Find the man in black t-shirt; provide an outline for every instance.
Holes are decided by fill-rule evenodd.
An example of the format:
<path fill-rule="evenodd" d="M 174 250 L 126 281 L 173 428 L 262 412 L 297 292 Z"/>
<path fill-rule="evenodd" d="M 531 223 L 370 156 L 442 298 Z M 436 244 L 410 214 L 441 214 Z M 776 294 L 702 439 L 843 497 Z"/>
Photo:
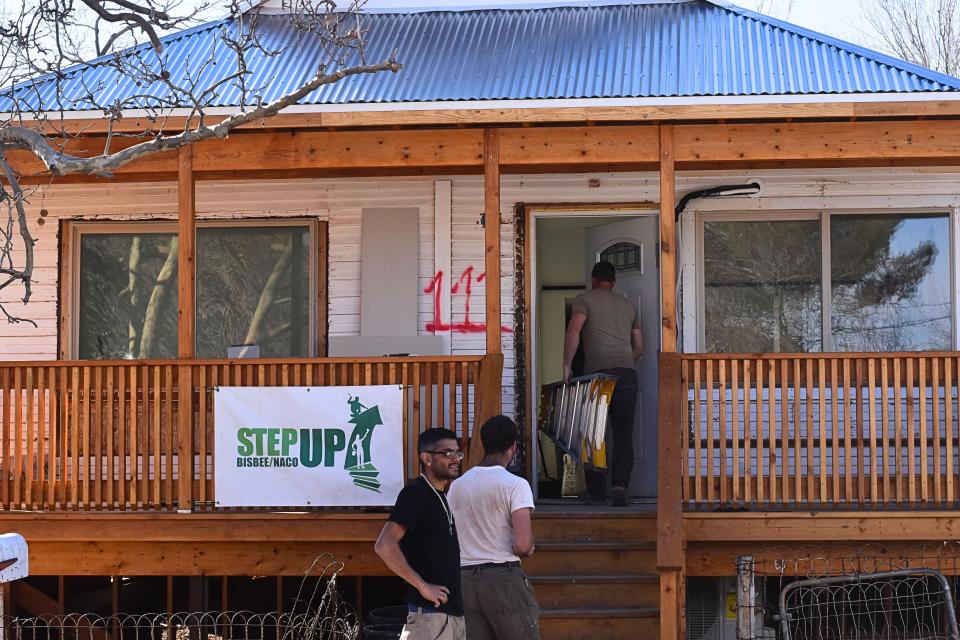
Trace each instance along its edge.
<path fill-rule="evenodd" d="M 447 429 L 435 428 L 423 431 L 418 441 L 418 452 L 422 473 L 401 490 L 394 509 L 377 540 L 374 549 L 390 570 L 407 582 L 408 618 L 400 640 L 462 640 L 466 637 L 461 594 L 459 544 L 455 523 L 444 492 L 447 482 L 458 477 L 463 456 L 454 433 Z"/>

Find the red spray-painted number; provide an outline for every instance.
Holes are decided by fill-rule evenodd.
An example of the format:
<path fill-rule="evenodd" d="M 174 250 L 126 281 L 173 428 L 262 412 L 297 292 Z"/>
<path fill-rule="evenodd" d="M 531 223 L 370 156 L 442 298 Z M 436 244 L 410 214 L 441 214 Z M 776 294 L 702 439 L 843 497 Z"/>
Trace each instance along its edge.
<path fill-rule="evenodd" d="M 451 294 L 457 294 L 463 291 L 464 301 L 464 321 L 457 323 L 445 323 L 442 318 L 441 296 L 444 273 L 439 270 L 423 291 L 428 294 L 432 294 L 434 299 L 434 320 L 426 324 L 425 330 L 437 332 L 450 331 L 461 333 L 484 333 L 486 329 L 486 323 L 478 323 L 470 321 L 470 306 L 473 282 L 480 283 L 485 280 L 485 273 L 481 273 L 474 277 L 474 266 L 469 266 L 462 273 L 460 277 L 451 287 Z M 501 333 L 511 333 L 513 329 L 501 325 Z"/>

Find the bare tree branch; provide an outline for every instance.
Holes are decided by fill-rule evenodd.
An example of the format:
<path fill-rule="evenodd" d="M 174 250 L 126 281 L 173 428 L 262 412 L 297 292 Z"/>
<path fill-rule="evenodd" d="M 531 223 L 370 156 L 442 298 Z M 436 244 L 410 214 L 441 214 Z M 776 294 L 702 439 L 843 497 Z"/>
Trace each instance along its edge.
<path fill-rule="evenodd" d="M 12 193 L 5 190 L 0 195 L 5 200 L 8 207 L 8 219 L 12 218 L 15 210 L 17 221 L 17 226 L 24 253 L 24 266 L 22 271 L 11 269 L 0 270 L 6 275 L 10 275 L 10 280 L 4 283 L 3 288 L 15 281 L 22 283 L 24 293 L 22 299 L 23 304 L 28 304 L 32 294 L 32 277 L 34 266 L 34 248 L 36 243 L 30 232 L 24 207 L 25 195 L 14 172 L 0 146 L 0 167 Z M 10 315 L 0 302 L 0 310 L 10 323 L 26 322 L 36 327 L 36 323 L 32 320 L 17 317 Z M 12 229 L 8 227 L 7 238 L 12 238 Z"/>
<path fill-rule="evenodd" d="M 864 15 L 871 31 L 868 35 L 874 45 L 906 61 L 953 76 L 960 75 L 960 4 L 955 0 L 867 0 Z"/>
<path fill-rule="evenodd" d="M 139 158 L 208 140 L 227 138 L 236 127 L 270 118 L 323 87 L 359 75 L 402 70 L 394 54 L 378 62 L 367 62 L 365 36 L 360 17 L 361 0 L 339 9 L 333 0 L 292 0 L 288 13 L 262 19 L 257 8 L 249 9 L 239 0 L 231 0 L 229 17 L 210 23 L 210 47 L 171 57 L 165 49 L 163 37 L 168 31 L 198 24 L 197 11 L 201 16 L 221 0 L 198 0 L 186 10 L 180 10 L 181 0 L 23 0 L 20 12 L 0 22 L 0 168 L 6 187 L 0 186 L 0 200 L 8 206 L 7 222 L 0 232 L 0 292 L 14 285 L 23 287 L 22 302 L 31 300 L 35 241 L 30 232 L 25 206 L 30 200 L 6 154 L 10 150 L 26 151 L 39 160 L 52 177 L 74 174 L 110 177 L 121 167 Z M 269 91 L 275 80 L 264 60 L 301 54 L 302 50 L 312 52 L 315 71 L 278 97 Z M 95 155 L 86 155 L 79 132 L 66 126 L 69 111 L 86 111 L 102 116 L 107 133 Z M 140 133 L 118 133 L 113 125 L 133 109 L 143 112 L 157 126 Z M 221 107 L 225 91 L 235 96 L 233 114 L 210 116 L 211 106 Z M 166 121 L 171 114 L 188 113 L 184 125 L 167 131 Z M 286 40 L 262 37 L 265 27 L 284 30 Z M 9 313 L 0 299 L 0 313 L 11 322 L 23 321 Z"/>

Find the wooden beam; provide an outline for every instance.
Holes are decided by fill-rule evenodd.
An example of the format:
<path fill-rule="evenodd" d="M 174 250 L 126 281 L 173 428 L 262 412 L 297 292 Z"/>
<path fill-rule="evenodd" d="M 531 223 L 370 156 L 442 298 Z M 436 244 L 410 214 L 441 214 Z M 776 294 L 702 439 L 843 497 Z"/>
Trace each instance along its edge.
<path fill-rule="evenodd" d="M 677 268 L 675 203 L 676 183 L 674 159 L 674 125 L 661 125 L 659 147 L 660 153 L 659 181 L 660 185 L 660 263 L 661 297 L 661 351 L 666 352 L 677 352 L 677 291 L 676 280 Z"/>
<path fill-rule="evenodd" d="M 63 360 L 69 359 L 75 355 L 72 348 L 72 320 L 73 316 L 72 283 L 74 275 L 72 271 L 72 224 L 70 220 L 60 219 L 58 234 L 59 256 L 57 265 L 58 271 L 57 279 L 58 287 L 57 315 L 58 335 L 58 359 Z"/>
<path fill-rule="evenodd" d="M 196 240 L 195 182 L 193 174 L 193 146 L 186 146 L 179 150 L 177 191 L 178 195 L 178 357 L 184 359 L 195 358 L 195 274 Z"/>
<path fill-rule="evenodd" d="M 314 131 L 238 133 L 226 139 L 207 141 L 196 147 L 194 167 L 197 171 L 232 170 L 311 169 L 323 168 L 343 170 L 348 169 L 431 167 L 438 169 L 457 167 L 483 166 L 483 132 L 479 130 L 400 130 L 378 132 L 365 131 L 321 132 Z"/>
<path fill-rule="evenodd" d="M 797 576 L 824 575 L 830 570 L 835 572 L 847 570 L 858 562 L 865 562 L 871 566 L 894 566 L 927 567 L 942 571 L 949 576 L 960 575 L 960 553 L 954 541 L 921 542 L 914 540 L 883 539 L 869 542 L 825 541 L 812 544 L 808 542 L 779 542 L 759 547 L 756 543 L 734 542 L 693 543 L 688 548 L 686 558 L 686 576 L 734 576 L 737 556 L 748 555 L 754 556 L 755 570 L 758 575 Z"/>
<path fill-rule="evenodd" d="M 373 541 L 335 542 L 289 542 L 281 544 L 266 540 L 258 542 L 164 542 L 147 545 L 138 542 L 51 544 L 43 543 L 31 544 L 29 561 L 32 575 L 231 575 L 235 576 L 270 575 L 286 575 L 303 576 L 321 552 L 344 562 L 344 575 L 391 575 L 373 551 Z"/>
<path fill-rule="evenodd" d="M 657 523 L 657 567 L 677 569 L 683 567 L 683 551 L 685 536 L 682 506 L 682 442 L 683 426 L 680 414 L 681 404 L 684 400 L 681 393 L 681 372 L 682 362 L 676 354 L 664 352 L 659 355 L 659 372 L 660 390 L 658 408 L 658 480 Z"/>
<path fill-rule="evenodd" d="M 834 540 L 855 541 L 896 540 L 935 541 L 960 539 L 960 524 L 955 511 L 911 511 L 908 515 L 902 512 L 889 511 L 869 513 L 825 512 L 816 513 L 804 512 L 779 513 L 775 512 L 763 512 L 728 514 L 687 513 L 682 517 L 685 536 L 690 542 L 747 542 L 756 543 L 790 541 L 820 543 Z"/>
<path fill-rule="evenodd" d="M 181 360 L 194 358 L 196 354 L 196 314 L 195 310 L 196 238 L 195 182 L 193 172 L 193 146 L 184 146 L 179 151 L 178 174 L 178 356 Z M 192 379 L 193 368 L 189 363 L 178 367 L 177 441 L 178 459 L 178 472 L 177 501 L 179 510 L 193 510 L 193 473 L 194 464 L 193 425 L 194 387 Z"/>
<path fill-rule="evenodd" d="M 545 164 L 554 164 L 555 159 L 560 164 L 612 164 L 629 166 L 656 163 L 658 159 L 658 138 L 660 127 L 653 125 L 638 125 L 626 127 L 570 127 L 501 129 L 501 165 L 513 172 L 523 171 Z"/>
<path fill-rule="evenodd" d="M 659 634 L 660 640 L 679 640 L 683 637 L 681 620 L 682 612 L 682 584 L 684 577 L 682 569 L 671 569 L 660 572 L 660 584 L 659 605 L 660 615 Z"/>
<path fill-rule="evenodd" d="M 682 613 L 684 609 L 683 569 L 685 564 L 685 543 L 682 514 L 681 467 L 683 463 L 681 441 L 683 426 L 680 417 L 680 408 L 683 401 L 680 384 L 682 363 L 677 355 L 666 351 L 659 354 L 659 371 L 660 389 L 658 415 L 658 463 L 657 538 L 657 567 L 660 574 L 660 634 L 661 640 L 681 638 L 682 626 Z"/>
<path fill-rule="evenodd" d="M 960 155 L 960 120 L 925 121 L 791 123 L 773 124 L 677 125 L 675 142 L 677 162 L 750 161 L 801 161 L 831 159 L 856 160 L 871 160 L 925 158 L 954 158 Z"/>
<path fill-rule="evenodd" d="M 893 163 L 956 163 L 960 157 L 960 119 L 915 121 L 815 122 L 732 124 L 624 125 L 582 126 L 498 129 L 500 172 L 585 171 L 599 167 L 612 171 L 649 169 L 661 162 L 662 138 L 672 126 L 676 168 L 817 165 L 866 166 L 887 166 Z M 269 175 L 273 177 L 328 175 L 402 175 L 476 173 L 485 167 L 485 129 L 419 129 L 384 131 L 359 130 L 343 131 L 281 130 L 238 132 L 226 139 L 207 141 L 194 147 L 193 171 L 210 180 Z M 165 178 L 178 171 L 178 158 L 170 152 L 140 159 L 116 171 L 117 180 L 136 175 L 141 180 Z M 33 156 L 20 152 L 11 152 L 11 159 L 19 171 L 34 180 L 46 174 Z M 93 154 L 102 149 L 102 138 L 80 138 L 72 147 Z M 70 176 L 68 180 L 98 180 L 94 178 Z"/>
<path fill-rule="evenodd" d="M 485 261 L 486 342 L 486 351 L 488 353 L 501 353 L 501 260 L 500 183 L 500 132 L 496 129 L 487 129 L 484 133 L 484 201 L 485 221 L 484 225 Z"/>

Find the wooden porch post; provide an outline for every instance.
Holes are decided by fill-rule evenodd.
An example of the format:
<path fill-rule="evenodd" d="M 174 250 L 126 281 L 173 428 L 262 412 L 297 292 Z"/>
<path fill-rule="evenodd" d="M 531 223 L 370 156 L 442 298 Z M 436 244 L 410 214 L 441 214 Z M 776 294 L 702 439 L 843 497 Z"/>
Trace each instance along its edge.
<path fill-rule="evenodd" d="M 661 331 L 662 352 L 677 352 L 677 332 L 676 313 L 677 309 L 676 264 L 676 223 L 674 211 L 676 204 L 675 190 L 676 186 L 674 162 L 674 134 L 673 125 L 660 125 L 660 166 L 659 170 L 660 188 L 660 265 L 662 306 Z"/>
<path fill-rule="evenodd" d="M 195 357 L 195 253 L 196 231 L 195 204 L 195 183 L 192 170 L 193 166 L 193 155 L 191 145 L 179 148 L 178 177 L 178 358 L 183 359 L 191 359 Z"/>
<path fill-rule="evenodd" d="M 500 182 L 499 149 L 500 133 L 498 129 L 484 129 L 484 198 L 485 292 L 486 354 L 478 376 L 474 416 L 473 431 L 467 465 L 474 465 L 482 459 L 484 454 L 478 430 L 485 420 L 502 412 L 502 361 L 500 330 L 501 326 L 500 211 Z"/>
<path fill-rule="evenodd" d="M 189 360 L 196 357 L 195 308 L 195 266 L 196 244 L 195 189 L 192 146 L 187 146 L 179 148 L 178 174 L 178 359 Z M 193 396 L 192 367 L 191 363 L 183 363 L 178 368 L 178 414 L 177 425 L 178 485 L 177 490 L 178 510 L 192 510 L 193 468 Z"/>
<path fill-rule="evenodd" d="M 501 412 L 501 406 L 503 358 L 502 353 L 486 354 L 480 364 L 475 384 L 474 417 L 474 431 L 469 444 L 467 457 L 463 461 L 463 473 L 478 464 L 484 458 L 484 449 L 479 434 L 479 428 L 485 421 Z"/>
<path fill-rule="evenodd" d="M 501 353 L 500 331 L 501 321 L 501 293 L 500 282 L 501 278 L 500 259 L 500 178 L 499 155 L 499 129 L 485 129 L 484 134 L 484 203 L 485 221 L 484 228 L 485 250 L 485 289 L 486 311 L 486 353 Z"/>
<path fill-rule="evenodd" d="M 680 435 L 682 427 L 680 418 L 681 398 L 681 364 L 677 356 L 677 323 L 676 248 L 674 134 L 673 125 L 660 125 L 660 248 L 662 317 L 661 322 L 661 350 L 659 366 L 658 497 L 657 532 L 657 564 L 660 577 L 660 640 L 678 640 L 683 634 L 685 580 L 684 565 L 685 545 L 682 516 L 681 463 Z"/>

